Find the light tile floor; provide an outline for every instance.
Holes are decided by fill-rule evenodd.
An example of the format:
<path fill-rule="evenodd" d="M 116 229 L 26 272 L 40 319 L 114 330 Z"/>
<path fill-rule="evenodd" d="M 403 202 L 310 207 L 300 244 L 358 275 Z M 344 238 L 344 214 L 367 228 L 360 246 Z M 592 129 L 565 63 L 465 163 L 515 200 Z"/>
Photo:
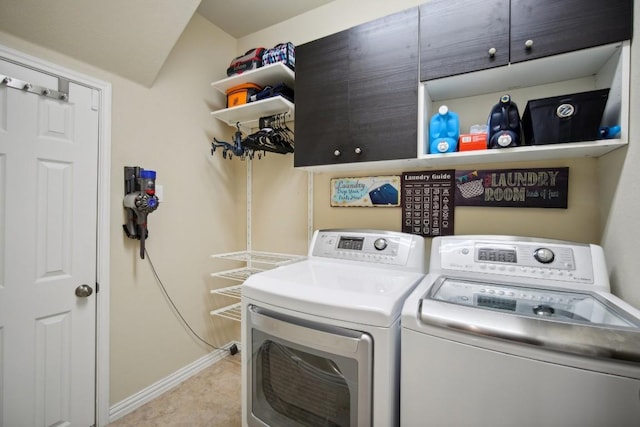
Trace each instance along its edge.
<path fill-rule="evenodd" d="M 108 427 L 157 427 L 162 426 L 177 427 L 181 426 L 196 427 L 241 427 L 241 370 L 240 353 L 233 356 L 228 356 L 207 368 L 150 402 L 108 425 Z"/>

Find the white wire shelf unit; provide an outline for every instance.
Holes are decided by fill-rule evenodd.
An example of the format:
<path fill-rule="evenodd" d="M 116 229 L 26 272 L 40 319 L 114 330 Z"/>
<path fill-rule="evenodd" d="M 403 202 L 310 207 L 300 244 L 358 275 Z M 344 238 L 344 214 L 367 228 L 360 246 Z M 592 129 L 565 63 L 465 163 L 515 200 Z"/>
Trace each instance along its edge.
<path fill-rule="evenodd" d="M 264 270 L 262 269 L 246 267 L 242 267 L 236 269 L 226 270 L 211 274 L 212 277 L 220 277 L 243 282 L 251 275 L 260 272 Z M 221 293 L 217 290 L 212 290 L 211 293 Z"/>
<path fill-rule="evenodd" d="M 305 258 L 304 256 L 269 252 L 253 251 L 237 251 L 239 252 L 234 252 L 222 254 L 217 254 L 211 255 L 212 258 L 233 260 L 249 262 L 253 263 L 273 265 L 274 266 L 281 265 Z"/>
<path fill-rule="evenodd" d="M 239 302 L 232 305 L 226 306 L 216 310 L 210 312 L 211 315 L 217 316 L 231 320 L 241 322 L 241 303 Z"/>
<path fill-rule="evenodd" d="M 243 282 L 253 274 L 306 258 L 304 256 L 278 253 L 254 251 L 241 251 L 228 253 L 211 255 L 212 258 L 219 259 L 245 262 L 247 266 L 211 273 L 212 277 L 228 279 L 239 282 Z M 217 316 L 236 321 L 241 321 L 240 304 L 239 302 L 210 311 L 210 315 Z M 242 283 L 240 284 L 210 290 L 211 294 L 221 295 L 227 297 L 237 300 L 241 300 L 242 290 Z"/>

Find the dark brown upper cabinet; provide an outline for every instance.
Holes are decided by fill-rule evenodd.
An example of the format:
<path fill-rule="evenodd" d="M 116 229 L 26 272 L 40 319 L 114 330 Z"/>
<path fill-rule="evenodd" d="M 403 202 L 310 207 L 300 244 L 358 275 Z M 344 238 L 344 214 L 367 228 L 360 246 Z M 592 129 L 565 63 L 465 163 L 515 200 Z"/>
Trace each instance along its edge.
<path fill-rule="evenodd" d="M 420 6 L 420 80 L 424 81 L 466 73 L 578 50 L 631 39 L 632 35 L 633 0 L 454 0 L 433 0 Z"/>
<path fill-rule="evenodd" d="M 554 55 L 631 39 L 633 30 L 633 0 L 511 0 L 511 51 L 510 62 L 517 62 Z"/>
<path fill-rule="evenodd" d="M 420 6 L 420 80 L 424 81 L 459 74 L 491 68 L 509 64 L 509 0 L 433 0 Z"/>
<path fill-rule="evenodd" d="M 296 144 L 294 162 L 295 167 L 413 158 L 417 156 L 418 86 L 418 7 L 378 19 L 296 47 Z"/>

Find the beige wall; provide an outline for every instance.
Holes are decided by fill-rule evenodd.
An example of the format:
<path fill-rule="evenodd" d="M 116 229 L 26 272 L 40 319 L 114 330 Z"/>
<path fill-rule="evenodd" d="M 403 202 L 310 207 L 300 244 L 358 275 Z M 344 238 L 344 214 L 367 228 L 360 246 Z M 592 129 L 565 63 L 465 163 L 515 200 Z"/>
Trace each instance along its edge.
<path fill-rule="evenodd" d="M 423 1 L 337 0 L 314 11 L 236 41 L 196 14 L 170 55 L 154 86 L 147 88 L 53 52 L 0 33 L 0 43 L 97 78 L 113 83 L 111 233 L 111 405 L 115 404 L 204 355 L 208 350 L 191 338 L 173 314 L 155 282 L 147 262 L 137 258 L 138 244 L 122 236 L 122 166 L 135 165 L 158 170 L 158 183 L 164 185 L 165 201 L 149 218 L 150 236 L 146 246 L 167 290 L 192 326 L 213 344 L 220 345 L 239 338 L 238 323 L 210 318 L 208 311 L 230 301 L 209 296 L 208 289 L 222 285 L 209 277 L 209 273 L 225 266 L 208 255 L 245 248 L 245 162 L 209 156 L 209 142 L 213 136 L 231 138 L 232 129 L 213 120 L 208 113 L 225 105 L 209 86 L 211 81 L 222 79 L 230 58 L 260 44 L 269 47 L 286 40 L 298 44 L 419 4 Z M 640 288 L 633 283 L 638 271 L 635 244 L 640 236 L 635 218 L 640 202 L 634 166 L 638 161 L 638 149 L 633 149 L 638 133 L 632 127 L 630 149 L 619 150 L 601 159 L 581 159 L 528 164 L 476 165 L 481 168 L 570 166 L 569 210 L 457 208 L 456 233 L 506 233 L 595 242 L 603 238 L 615 291 L 640 307 Z M 252 246 L 258 250 L 304 254 L 307 247 L 307 173 L 293 168 L 293 155 L 268 154 L 266 158 L 252 162 Z M 330 208 L 329 203 L 329 180 L 335 176 L 362 176 L 361 172 L 317 173 L 313 178 L 313 228 L 338 227 L 368 227 L 400 230 L 400 209 Z M 632 78 L 632 118 L 639 105 L 633 96 L 638 90 L 637 70 Z M 632 69 L 638 70 L 639 47 L 632 47 Z M 399 170 L 375 169 L 366 175 L 403 172 Z"/>
<path fill-rule="evenodd" d="M 149 216 L 150 236 L 146 246 L 152 261 L 170 296 L 191 326 L 213 345 L 220 346 L 238 338 L 238 324 L 209 315 L 209 311 L 228 301 L 221 301 L 211 296 L 208 290 L 219 285 L 209 276 L 216 266 L 210 254 L 242 249 L 244 236 L 238 224 L 244 225 L 243 195 L 236 190 L 238 178 L 242 180 L 244 169 L 238 164 L 210 154 L 210 142 L 213 136 L 229 141 L 233 130 L 211 118 L 210 111 L 224 107 L 224 97 L 217 96 L 209 83 L 224 77 L 229 58 L 235 55 L 235 40 L 212 25 L 196 14 L 169 56 L 151 89 L 114 78 L 113 101 L 112 200 L 111 301 L 111 404 L 116 403 L 183 367 L 210 351 L 189 335 L 173 313 L 154 279 L 148 263 L 138 258 L 138 242 L 125 238 L 120 230 L 124 215 L 121 206 L 122 166 L 135 165 L 158 170 L 157 182 L 163 185 L 164 197 L 159 209 Z"/>
<path fill-rule="evenodd" d="M 570 171 L 568 209 L 540 209 L 456 207 L 455 214 L 455 234 L 499 234 L 533 236 L 587 242 L 599 241 L 597 200 L 582 195 L 591 193 L 598 185 L 594 171 L 596 163 L 592 158 L 585 160 L 559 161 L 541 163 L 512 163 L 507 166 L 500 164 L 469 165 L 463 169 L 482 169 L 532 167 L 559 167 L 568 166 Z M 330 207 L 330 179 L 335 177 L 354 176 L 367 176 L 379 174 L 399 174 L 404 171 L 421 170 L 408 168 L 401 170 L 385 170 L 351 174 L 337 173 L 322 173 L 315 176 L 316 187 L 315 198 L 315 226 L 319 228 L 356 227 L 388 229 L 401 231 L 401 208 L 344 208 Z"/>
<path fill-rule="evenodd" d="M 210 350 L 192 338 L 173 313 L 155 280 L 147 261 L 138 258 L 138 242 L 125 237 L 121 228 L 126 215 L 122 207 L 123 187 L 123 165 L 136 165 L 158 171 L 157 183 L 164 186 L 164 200 L 157 211 L 149 216 L 148 252 L 169 294 L 191 326 L 210 342 L 219 346 L 239 338 L 237 323 L 210 317 L 209 311 L 230 301 L 214 300 L 208 290 L 219 285 L 208 276 L 216 266 L 209 254 L 244 249 L 244 192 L 237 192 L 238 181 L 244 190 L 244 165 L 209 155 L 210 141 L 213 136 L 229 140 L 233 130 L 210 117 L 210 111 L 224 107 L 224 97 L 217 97 L 209 83 L 224 77 L 229 60 L 236 55 L 236 40 L 211 24 L 199 15 L 195 15 L 170 55 L 153 86 L 148 88 L 0 32 L 0 43 L 40 58 L 111 83 L 113 95 L 112 120 L 111 224 L 110 313 L 110 405 L 119 402 L 206 354 Z"/>
<path fill-rule="evenodd" d="M 599 175 L 602 182 L 600 201 L 603 232 L 602 237 L 602 244 L 605 249 L 613 292 L 635 306 L 640 308 L 640 264 L 639 260 L 640 248 L 640 227 L 638 222 L 640 218 L 640 183 L 637 172 L 640 162 L 640 127 L 636 126 L 640 104 L 640 43 L 634 42 L 631 47 L 630 117 L 631 117 L 629 144 L 626 148 L 613 152 L 599 159 Z M 637 4 L 634 8 L 634 23 L 636 38 L 640 27 L 640 8 Z"/>

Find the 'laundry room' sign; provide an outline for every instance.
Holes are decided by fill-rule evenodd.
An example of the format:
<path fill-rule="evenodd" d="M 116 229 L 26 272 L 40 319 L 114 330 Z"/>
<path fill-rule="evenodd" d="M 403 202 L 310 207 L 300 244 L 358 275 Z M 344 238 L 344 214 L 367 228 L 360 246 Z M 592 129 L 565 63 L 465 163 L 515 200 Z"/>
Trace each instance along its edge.
<path fill-rule="evenodd" d="M 550 208 L 567 208 L 569 167 L 561 168 L 508 169 L 492 170 L 456 170 L 456 181 L 455 204 L 459 206 L 521 207 Z"/>

